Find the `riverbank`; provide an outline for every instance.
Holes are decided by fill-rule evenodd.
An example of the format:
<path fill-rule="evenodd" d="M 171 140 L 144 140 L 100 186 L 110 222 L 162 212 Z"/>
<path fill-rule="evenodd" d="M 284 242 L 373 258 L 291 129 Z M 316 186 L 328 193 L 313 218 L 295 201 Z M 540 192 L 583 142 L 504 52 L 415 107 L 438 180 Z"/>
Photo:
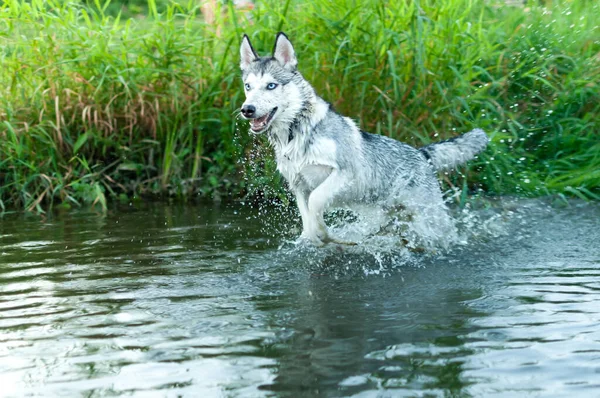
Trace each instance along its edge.
<path fill-rule="evenodd" d="M 0 33 L 5 44 L 0 52 L 0 210 L 12 208 L 42 211 L 52 205 L 98 204 L 104 208 L 108 200 L 158 196 L 184 200 L 213 195 L 231 197 L 284 195 L 266 140 L 250 137 L 245 122 L 236 119 L 236 110 L 244 100 L 238 70 L 238 44 L 245 31 L 261 54 L 271 50 L 275 32 L 285 30 L 293 41 L 300 60 L 299 70 L 337 110 L 358 120 L 362 128 L 419 146 L 482 126 L 492 136 L 492 145 L 479 160 L 444 179 L 446 185 L 498 194 L 536 195 L 557 194 L 600 200 L 600 4 L 554 3 L 554 7 L 497 7 L 464 0 L 452 0 L 440 7 L 435 1 L 409 2 L 322 2 L 257 2 L 255 9 L 241 12 L 229 7 L 216 14 L 217 25 L 205 26 L 198 9 L 173 4 L 159 13 L 151 1 L 147 17 L 122 19 L 73 2 L 41 2 L 9 1 L 0 6 Z"/>

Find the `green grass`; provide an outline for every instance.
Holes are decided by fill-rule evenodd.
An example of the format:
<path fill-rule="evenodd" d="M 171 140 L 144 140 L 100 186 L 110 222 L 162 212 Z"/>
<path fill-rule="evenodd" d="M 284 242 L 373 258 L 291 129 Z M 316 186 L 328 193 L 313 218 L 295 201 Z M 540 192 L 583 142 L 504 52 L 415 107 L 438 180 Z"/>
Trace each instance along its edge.
<path fill-rule="evenodd" d="M 600 200 L 600 6 L 593 2 L 554 2 L 554 7 L 498 7 L 485 2 L 464 0 L 387 2 L 383 1 L 258 1 L 254 10 L 246 14 L 226 6 L 219 14 L 220 37 L 215 26 L 204 25 L 197 1 L 171 3 L 148 1 L 147 15 L 124 19 L 113 2 L 13 1 L 0 2 L 0 201 L 0 209 L 18 208 L 41 211 L 51 205 L 106 204 L 107 200 L 157 196 L 190 200 L 208 195 L 234 197 L 249 195 L 282 196 L 282 184 L 266 141 L 248 136 L 246 124 L 234 117 L 243 100 L 238 68 L 239 40 L 247 32 L 259 53 L 270 52 L 276 31 L 285 30 L 299 55 L 301 72 L 316 86 L 318 93 L 343 114 L 354 116 L 364 129 L 418 145 L 460 134 L 478 125 L 488 131 L 493 141 L 490 149 L 466 169 L 443 178 L 447 185 L 482 189 L 491 194 L 543 195 L 556 193 Z"/>

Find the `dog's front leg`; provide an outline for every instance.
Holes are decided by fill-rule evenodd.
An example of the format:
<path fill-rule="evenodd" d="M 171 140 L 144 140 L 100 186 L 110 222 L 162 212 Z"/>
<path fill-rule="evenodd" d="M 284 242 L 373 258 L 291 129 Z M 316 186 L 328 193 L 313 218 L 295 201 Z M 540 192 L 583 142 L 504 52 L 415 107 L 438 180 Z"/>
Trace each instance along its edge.
<path fill-rule="evenodd" d="M 310 212 L 308 205 L 309 196 L 307 192 L 300 189 L 294 191 L 295 193 L 297 205 L 301 216 L 303 228 L 300 238 L 311 242 L 317 246 L 322 246 L 329 241 L 326 227 L 321 216 L 321 223 L 319 223 L 319 218 Z"/>
<path fill-rule="evenodd" d="M 301 237 L 308 237 L 309 222 L 308 201 L 308 193 L 305 187 L 299 187 L 294 188 L 293 192 L 294 192 L 297 204 L 300 214 L 302 222 L 302 233 Z"/>
<path fill-rule="evenodd" d="M 331 242 L 345 244 L 352 244 L 348 242 L 343 242 L 331 237 L 324 221 L 324 214 L 328 206 L 337 198 L 342 194 L 344 190 L 349 188 L 351 181 L 351 177 L 335 168 L 326 179 L 316 188 L 311 192 L 308 198 L 307 215 L 307 221 L 304 226 L 305 228 L 303 235 L 311 240 L 315 245 L 320 246 L 326 243 Z"/>

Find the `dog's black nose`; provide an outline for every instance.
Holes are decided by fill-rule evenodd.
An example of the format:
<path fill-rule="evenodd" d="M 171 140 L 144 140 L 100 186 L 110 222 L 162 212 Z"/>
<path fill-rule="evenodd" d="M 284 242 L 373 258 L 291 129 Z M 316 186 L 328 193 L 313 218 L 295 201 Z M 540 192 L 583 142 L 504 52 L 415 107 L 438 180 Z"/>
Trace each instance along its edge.
<path fill-rule="evenodd" d="M 246 105 L 242 107 L 241 112 L 245 117 L 250 118 L 254 116 L 255 114 L 256 109 L 255 106 L 251 105 Z"/>

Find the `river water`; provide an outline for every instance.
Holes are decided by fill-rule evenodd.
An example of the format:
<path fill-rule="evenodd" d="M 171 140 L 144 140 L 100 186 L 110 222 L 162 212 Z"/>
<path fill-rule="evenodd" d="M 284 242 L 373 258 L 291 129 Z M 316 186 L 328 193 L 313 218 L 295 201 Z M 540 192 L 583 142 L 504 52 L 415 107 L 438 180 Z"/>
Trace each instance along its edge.
<path fill-rule="evenodd" d="M 573 201 L 568 205 L 552 205 L 546 200 L 509 200 L 505 198 L 469 211 L 456 210 L 464 242 L 447 253 L 424 254 L 399 248 L 353 247 L 301 248 L 289 242 L 297 234 L 295 217 L 276 208 L 215 204 L 190 206 L 132 205 L 115 207 L 104 215 L 87 210 L 45 215 L 6 215 L 0 219 L 0 396 L 30 396 L 251 397 L 346 396 L 369 397 L 424 396 L 511 396 L 600 397 L 600 204 Z"/>

